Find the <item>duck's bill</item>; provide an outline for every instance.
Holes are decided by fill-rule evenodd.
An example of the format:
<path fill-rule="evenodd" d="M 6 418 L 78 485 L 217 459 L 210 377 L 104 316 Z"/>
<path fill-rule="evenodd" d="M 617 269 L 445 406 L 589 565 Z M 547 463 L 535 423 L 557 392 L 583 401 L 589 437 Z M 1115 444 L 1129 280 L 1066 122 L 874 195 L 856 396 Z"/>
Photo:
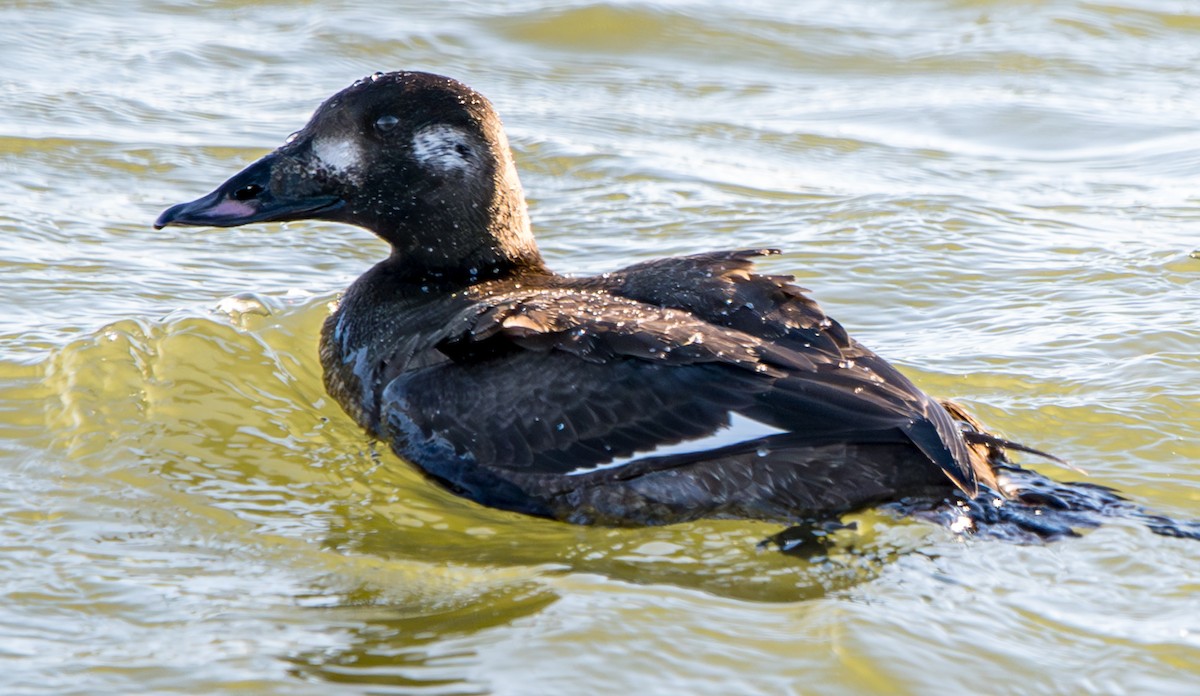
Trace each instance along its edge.
<path fill-rule="evenodd" d="M 248 167 L 202 198 L 173 206 L 164 211 L 153 224 L 157 230 L 170 225 L 232 227 L 258 222 L 283 221 L 320 218 L 342 207 L 344 203 L 338 196 L 312 191 L 301 193 L 286 190 L 295 189 L 302 191 L 310 187 L 305 185 L 288 186 L 287 177 L 272 176 L 279 159 L 279 155 L 271 154 Z"/>

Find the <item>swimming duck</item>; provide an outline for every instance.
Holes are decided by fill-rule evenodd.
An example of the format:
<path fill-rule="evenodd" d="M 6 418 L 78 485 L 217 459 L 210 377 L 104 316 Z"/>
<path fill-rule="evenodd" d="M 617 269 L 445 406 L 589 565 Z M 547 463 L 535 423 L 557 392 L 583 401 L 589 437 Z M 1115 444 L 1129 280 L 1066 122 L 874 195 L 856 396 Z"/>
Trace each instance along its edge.
<path fill-rule="evenodd" d="M 288 142 L 198 200 L 172 206 L 154 224 L 228 227 L 260 222 L 314 219 L 362 226 L 391 245 L 391 254 L 353 283 L 323 327 L 320 349 L 327 390 L 360 425 L 438 483 L 483 505 L 582 524 L 653 525 L 711 517 L 780 520 L 823 519 L 884 502 L 957 498 L 962 509 L 978 508 L 981 491 L 999 501 L 1016 498 L 1005 486 L 1003 447 L 1020 447 L 985 434 L 959 409 L 929 397 L 886 361 L 859 343 L 786 276 L 755 272 L 754 262 L 776 250 L 744 249 L 652 260 L 594 277 L 564 277 L 547 268 L 534 240 L 520 182 L 502 124 L 488 99 L 455 79 L 421 72 L 375 73 L 329 98 Z"/>

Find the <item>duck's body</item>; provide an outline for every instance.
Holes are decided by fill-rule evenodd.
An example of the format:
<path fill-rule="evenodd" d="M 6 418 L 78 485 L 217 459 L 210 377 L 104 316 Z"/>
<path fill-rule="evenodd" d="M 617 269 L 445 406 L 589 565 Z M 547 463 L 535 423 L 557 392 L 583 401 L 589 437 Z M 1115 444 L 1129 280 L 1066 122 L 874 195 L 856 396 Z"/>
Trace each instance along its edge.
<path fill-rule="evenodd" d="M 963 502 L 985 490 L 990 500 L 978 517 L 1016 496 L 997 481 L 1001 442 L 963 424 L 970 418 L 928 397 L 885 361 L 853 340 L 786 276 L 756 274 L 751 261 L 771 251 L 727 251 L 651 261 L 592 278 L 565 278 L 546 268 L 534 242 L 518 177 L 499 119 L 485 98 L 459 82 L 432 74 L 404 72 L 372 75 L 330 98 L 289 142 L 203 198 L 166 210 L 155 225 L 229 225 L 310 218 L 352 223 L 369 229 L 391 244 L 393 253 L 352 285 L 323 330 L 321 352 L 328 390 L 363 427 L 446 487 L 483 504 L 577 523 L 660 524 L 706 517 L 736 517 L 793 520 L 827 517 L 890 500 L 938 501 L 956 493 Z"/>
<path fill-rule="evenodd" d="M 766 252 L 736 251 L 653 261 L 594 278 L 565 278 L 536 267 L 469 285 L 398 282 L 392 261 L 381 264 L 354 283 L 324 328 L 321 351 L 328 389 L 364 427 L 449 488 L 487 505 L 582 523 L 658 524 L 712 516 L 794 519 L 833 514 L 900 497 L 950 492 L 955 483 L 913 440 L 920 437 L 934 454 L 954 464 L 927 412 L 942 416 L 950 436 L 959 436 L 948 415 L 885 362 L 855 342 L 785 278 L 752 274 L 749 261 Z"/>

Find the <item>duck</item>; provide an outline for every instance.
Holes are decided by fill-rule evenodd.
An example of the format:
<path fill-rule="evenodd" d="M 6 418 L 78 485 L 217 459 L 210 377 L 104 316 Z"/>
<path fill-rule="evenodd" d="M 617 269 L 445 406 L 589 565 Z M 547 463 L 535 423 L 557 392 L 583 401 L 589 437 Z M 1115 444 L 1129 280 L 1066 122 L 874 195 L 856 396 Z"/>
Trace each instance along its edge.
<path fill-rule="evenodd" d="M 484 506 L 576 524 L 624 526 L 672 524 L 706 518 L 758 519 L 798 525 L 889 504 L 932 515 L 948 509 L 981 526 L 1010 510 L 1004 521 L 1042 538 L 1072 534 L 1077 516 L 1056 525 L 1041 509 L 1107 509 L 1124 500 L 1096 485 L 1081 497 L 1007 461 L 1006 450 L 1044 452 L 991 435 L 960 406 L 928 396 L 888 362 L 855 340 L 787 275 L 760 273 L 754 265 L 777 249 L 729 249 L 646 261 L 595 276 L 566 276 L 549 269 L 536 244 L 513 154 L 497 111 L 486 97 L 456 79 L 424 72 L 400 71 L 369 75 L 328 98 L 287 142 L 199 199 L 166 208 L 153 226 L 229 226 L 314 219 L 365 228 L 390 245 L 390 253 L 350 285 L 323 326 L 319 349 L 326 390 L 359 425 L 438 485 Z"/>

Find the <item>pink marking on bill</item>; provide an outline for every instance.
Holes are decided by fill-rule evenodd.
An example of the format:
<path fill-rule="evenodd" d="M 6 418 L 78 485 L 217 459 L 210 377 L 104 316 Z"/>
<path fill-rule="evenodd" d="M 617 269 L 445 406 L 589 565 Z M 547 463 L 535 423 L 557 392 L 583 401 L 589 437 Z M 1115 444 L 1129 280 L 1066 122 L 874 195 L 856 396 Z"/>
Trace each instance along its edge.
<path fill-rule="evenodd" d="M 226 199 L 204 212 L 205 215 L 211 217 L 238 217 L 251 215 L 257 212 L 257 207 L 242 201 L 238 201 L 229 199 Z"/>

